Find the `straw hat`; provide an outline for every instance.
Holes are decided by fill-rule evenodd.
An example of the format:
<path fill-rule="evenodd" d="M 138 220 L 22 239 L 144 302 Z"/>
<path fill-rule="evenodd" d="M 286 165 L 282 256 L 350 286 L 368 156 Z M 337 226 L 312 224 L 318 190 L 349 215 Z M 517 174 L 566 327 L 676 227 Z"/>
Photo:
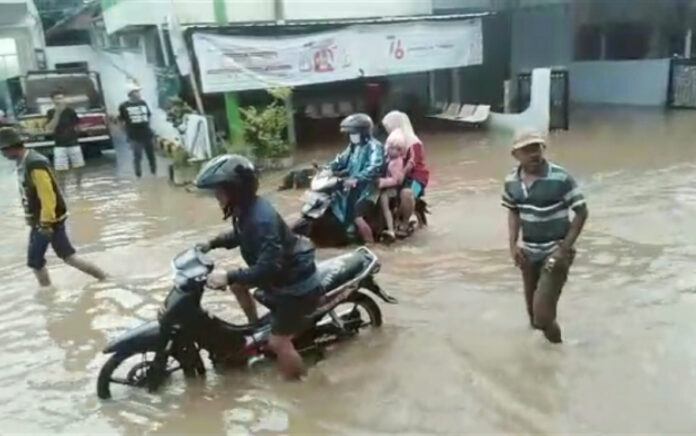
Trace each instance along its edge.
<path fill-rule="evenodd" d="M 533 144 L 540 144 L 544 149 L 547 145 L 545 137 L 538 132 L 533 130 L 522 130 L 516 134 L 511 147 L 512 151 L 518 150 Z"/>
<path fill-rule="evenodd" d="M 23 141 L 19 133 L 15 128 L 9 127 L 0 128 L 0 149 L 4 149 L 18 145 L 22 145 Z"/>

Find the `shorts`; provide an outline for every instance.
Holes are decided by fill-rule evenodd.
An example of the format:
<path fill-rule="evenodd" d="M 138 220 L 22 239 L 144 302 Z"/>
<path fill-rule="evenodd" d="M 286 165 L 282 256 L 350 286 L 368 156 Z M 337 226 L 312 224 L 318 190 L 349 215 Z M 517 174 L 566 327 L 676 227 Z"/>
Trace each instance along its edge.
<path fill-rule="evenodd" d="M 388 188 L 383 190 L 383 194 L 387 196 L 391 201 L 391 199 L 395 199 L 398 197 L 399 191 L 397 188 Z"/>
<path fill-rule="evenodd" d="M 80 168 L 85 166 L 84 158 L 81 146 L 75 145 L 76 146 L 62 147 L 54 147 L 54 167 L 56 171 L 66 171 L 72 168 Z"/>
<path fill-rule="evenodd" d="M 410 188 L 414 194 L 414 198 L 417 199 L 421 197 L 424 193 L 424 185 L 419 182 L 415 180 L 412 180 L 410 184 Z"/>
<path fill-rule="evenodd" d="M 364 199 L 357 202 L 355 206 L 355 211 L 354 215 L 357 219 L 357 217 L 365 217 L 369 216 L 375 205 L 373 202 L 368 199 Z"/>
<path fill-rule="evenodd" d="M 536 291 L 535 296 L 555 305 L 557 303 L 568 277 L 569 271 L 574 261 L 576 251 L 572 249 L 567 259 L 557 262 L 551 267 L 547 267 L 548 257 L 541 260 L 529 260 L 522 265 L 523 280 L 530 282 L 529 285 L 535 284 Z"/>
<path fill-rule="evenodd" d="M 64 260 L 74 255 L 76 251 L 69 240 L 64 221 L 53 225 L 53 234 L 49 237 L 39 232 L 36 226 L 32 228 L 30 233 L 28 251 L 27 264 L 30 268 L 38 270 L 43 268 L 46 264 L 45 254 L 50 244 L 58 257 Z"/>
<path fill-rule="evenodd" d="M 321 294 L 321 290 L 315 290 L 305 295 L 299 296 L 293 296 L 287 295 L 274 297 L 271 332 L 275 335 L 288 336 L 301 334 L 311 326 L 312 320 L 310 316 L 318 306 L 319 301 Z"/>

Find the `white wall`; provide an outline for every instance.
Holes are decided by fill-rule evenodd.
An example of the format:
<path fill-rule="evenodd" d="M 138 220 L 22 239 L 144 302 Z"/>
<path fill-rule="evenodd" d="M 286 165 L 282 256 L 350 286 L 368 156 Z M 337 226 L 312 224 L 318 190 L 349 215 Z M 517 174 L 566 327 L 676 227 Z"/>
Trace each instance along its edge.
<path fill-rule="evenodd" d="M 284 19 L 289 20 L 334 19 L 416 15 L 428 15 L 432 13 L 432 0 L 283 0 Z"/>
<path fill-rule="evenodd" d="M 171 2 L 167 0 L 120 0 L 114 5 L 106 8 L 103 12 L 105 26 L 108 33 L 112 33 L 131 25 L 150 25 L 163 23 L 172 12 L 172 8 L 177 17 L 182 24 L 202 24 L 215 22 L 214 0 L 175 0 Z M 271 21 L 275 19 L 274 0 L 226 0 L 227 17 L 230 22 Z"/>
<path fill-rule="evenodd" d="M 143 88 L 142 95 L 150 107 L 153 113 L 152 128 L 158 135 L 173 139 L 177 137 L 177 133 L 166 119 L 166 112 L 158 108 L 156 77 L 152 66 L 148 64 L 143 53 L 127 52 L 118 54 L 102 51 L 89 46 L 69 46 L 47 47 L 46 52 L 49 68 L 55 68 L 56 63 L 79 62 L 87 62 L 91 70 L 100 73 L 107 113 L 116 117 L 118 113 L 118 107 L 127 97 L 127 84 L 131 81 L 136 81 Z"/>
<path fill-rule="evenodd" d="M 570 93 L 571 101 L 581 103 L 591 103 L 654 106 L 663 106 L 666 102 L 669 74 L 670 59 L 659 59 L 655 60 L 619 61 L 599 61 L 577 62 L 571 64 L 569 73 L 570 77 Z"/>

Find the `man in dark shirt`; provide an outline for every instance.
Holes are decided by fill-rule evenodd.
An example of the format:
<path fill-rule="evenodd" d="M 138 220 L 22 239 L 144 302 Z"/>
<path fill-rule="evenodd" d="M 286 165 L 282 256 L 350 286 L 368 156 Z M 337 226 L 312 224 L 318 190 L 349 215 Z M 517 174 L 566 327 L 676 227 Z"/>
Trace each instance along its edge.
<path fill-rule="evenodd" d="M 143 151 L 145 152 L 152 176 L 156 174 L 156 160 L 154 152 L 154 136 L 150 127 L 151 112 L 147 104 L 141 97 L 140 92 L 141 88 L 135 84 L 128 88 L 128 100 L 122 103 L 119 108 L 119 118 L 125 124 L 125 128 L 128 139 L 133 151 L 134 159 L 134 168 L 136 176 L 140 178 L 142 174 L 141 166 Z"/>
<path fill-rule="evenodd" d="M 67 171 L 71 168 L 81 168 L 85 165 L 82 151 L 78 141 L 79 137 L 79 118 L 75 110 L 66 105 L 64 92 L 60 91 L 54 91 L 51 96 L 54 107 L 47 112 L 47 116 L 48 122 L 46 126 L 47 130 L 52 133 L 54 141 L 54 167 L 57 172 Z"/>
<path fill-rule="evenodd" d="M 266 292 L 273 305 L 270 309 L 273 317 L 269 346 L 277 357 L 280 372 L 287 378 L 299 378 L 304 371 L 302 361 L 291 340 L 309 327 L 309 316 L 317 307 L 321 293 L 321 287 L 316 270 L 314 248 L 308 240 L 294 234 L 269 202 L 256 194 L 258 183 L 253 165 L 248 159 L 235 155 L 222 155 L 208 162 L 197 177 L 196 186 L 200 189 L 214 190 L 225 217 L 232 219 L 234 229 L 200 246 L 203 251 L 218 248 L 239 248 L 242 256 L 248 267 L 228 270 L 216 268 L 208 276 L 208 286 L 214 289 L 231 288 L 250 321 L 254 322 L 257 318 L 256 308 L 249 292 L 250 287 L 260 287 Z"/>

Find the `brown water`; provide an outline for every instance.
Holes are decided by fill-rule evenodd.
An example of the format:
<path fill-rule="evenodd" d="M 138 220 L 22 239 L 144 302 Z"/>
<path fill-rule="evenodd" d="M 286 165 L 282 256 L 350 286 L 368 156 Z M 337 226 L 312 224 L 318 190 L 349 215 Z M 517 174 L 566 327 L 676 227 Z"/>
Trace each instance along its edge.
<path fill-rule="evenodd" d="M 102 265 L 117 278 L 101 285 L 49 258 L 55 287 L 38 289 L 30 272 L 23 267 L 27 230 L 23 224 L 9 165 L 0 163 L 0 217 L 3 222 L 0 295 L 0 427 L 3 433 L 224 434 L 512 433 L 535 434 L 574 433 L 693 433 L 696 429 L 696 348 L 692 347 L 696 326 L 696 273 L 692 262 L 696 254 L 696 232 L 692 224 L 696 206 L 696 151 L 692 113 L 608 111 L 592 115 L 585 111 L 574 114 L 572 131 L 553 135 L 549 157 L 574 172 L 588 196 L 591 218 L 579 244 L 579 255 L 560 304 L 560 319 L 567 342 L 553 347 L 528 328 L 517 271 L 510 265 L 506 248 L 505 212 L 499 207 L 500 182 L 513 163 L 500 138 L 479 133 L 423 134 L 434 176 L 428 195 L 434 212 L 430 228 L 391 248 L 377 247 L 384 264 L 379 280 L 402 302 L 397 306 L 384 306 L 385 324 L 381 331 L 338 346 L 299 384 L 279 382 L 271 365 L 244 372 L 209 373 L 207 379 L 188 383 L 177 377 L 157 395 L 134 391 L 117 401 L 101 402 L 95 396 L 95 378 L 106 357 L 100 353 L 108 338 L 154 316 L 169 287 L 169 260 L 179 251 L 224 229 L 213 200 L 170 187 L 163 178 L 133 181 L 126 156 L 108 156 L 91 164 L 80 189 L 70 183 L 67 192 L 71 209 L 69 230 L 82 255 Z M 240 316 L 229 295 L 210 292 L 204 305 L 230 319 Z M 271 193 L 271 199 L 289 217 L 298 211 L 300 192 Z M 329 157 L 335 146 L 303 155 L 305 159 Z M 265 183 L 269 191 L 278 179 L 270 176 Z M 226 262 L 239 262 L 235 255 L 222 255 Z M 322 258 L 336 251 L 321 251 Z"/>

